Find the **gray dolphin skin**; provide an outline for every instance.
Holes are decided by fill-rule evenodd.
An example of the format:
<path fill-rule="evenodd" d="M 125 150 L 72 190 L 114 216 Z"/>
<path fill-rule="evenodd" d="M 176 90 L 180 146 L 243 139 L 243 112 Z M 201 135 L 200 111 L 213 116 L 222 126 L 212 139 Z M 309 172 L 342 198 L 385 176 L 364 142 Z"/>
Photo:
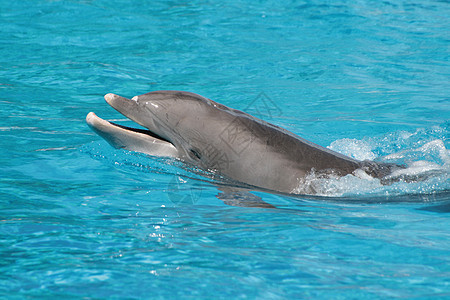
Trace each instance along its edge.
<path fill-rule="evenodd" d="M 186 163 L 230 178 L 248 185 L 283 193 L 294 193 L 311 172 L 325 176 L 332 174 L 342 176 L 352 173 L 359 169 L 376 178 L 383 178 L 399 167 L 395 165 L 356 160 L 310 142 L 282 128 L 264 121 L 241 111 L 230 108 L 194 93 L 178 91 L 155 91 L 128 99 L 111 93 L 105 96 L 105 100 L 117 111 L 147 129 L 134 129 L 103 120 L 91 112 L 86 117 L 87 124 L 98 134 L 114 147 L 159 156 L 174 157 Z"/>

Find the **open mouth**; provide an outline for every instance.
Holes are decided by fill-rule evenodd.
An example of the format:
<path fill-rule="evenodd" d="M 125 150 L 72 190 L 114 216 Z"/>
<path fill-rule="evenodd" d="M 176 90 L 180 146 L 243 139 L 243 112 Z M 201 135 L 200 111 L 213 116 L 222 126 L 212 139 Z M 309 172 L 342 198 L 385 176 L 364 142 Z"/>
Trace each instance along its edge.
<path fill-rule="evenodd" d="M 93 131 L 95 132 L 108 142 L 112 146 L 118 149 L 122 149 L 144 153 L 157 156 L 178 157 L 178 152 L 175 146 L 167 139 L 147 129 L 134 128 L 117 124 L 98 117 L 95 113 L 91 112 L 86 116 L 86 121 Z"/>
<path fill-rule="evenodd" d="M 120 136 L 124 137 L 128 135 L 128 137 L 134 137 L 143 139 L 145 138 L 154 143 L 158 141 L 160 142 L 173 144 L 167 139 L 152 131 L 147 128 L 142 129 L 138 128 L 134 128 L 122 125 L 101 119 L 92 112 L 87 115 L 86 120 L 89 126 L 97 133 L 109 142 L 111 139 L 116 140 Z M 136 118 L 135 112 L 139 110 L 137 99 L 130 99 L 111 93 L 104 95 L 105 100 L 108 104 L 120 113 L 129 119 L 139 124 L 141 124 Z"/>
<path fill-rule="evenodd" d="M 121 132 L 123 133 L 128 132 L 131 134 L 136 134 L 145 135 L 153 139 L 162 141 L 173 144 L 169 140 L 147 129 L 143 129 L 130 127 L 122 125 L 102 119 L 92 112 L 91 112 L 86 116 L 86 121 L 91 128 L 102 136 L 104 136 L 100 133 L 112 132 L 116 133 Z"/>
<path fill-rule="evenodd" d="M 107 122 L 114 126 L 115 126 L 122 129 L 141 134 L 144 134 L 156 139 L 161 140 L 166 142 L 171 143 L 170 141 L 151 131 L 147 129 L 142 129 L 130 127 L 118 124 L 108 121 L 104 120 Z"/>

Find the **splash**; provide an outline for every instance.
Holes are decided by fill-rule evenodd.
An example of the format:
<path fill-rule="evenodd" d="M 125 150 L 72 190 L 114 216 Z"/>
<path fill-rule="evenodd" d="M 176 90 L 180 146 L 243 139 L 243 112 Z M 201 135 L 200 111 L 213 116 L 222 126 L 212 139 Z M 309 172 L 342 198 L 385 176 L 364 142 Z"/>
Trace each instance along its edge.
<path fill-rule="evenodd" d="M 374 196 L 392 196 L 418 194 L 431 194 L 450 190 L 450 152 L 445 144 L 448 134 L 448 129 L 436 126 L 429 130 L 419 129 L 412 133 L 403 131 L 379 137 L 360 139 L 343 139 L 333 142 L 328 148 L 359 160 L 374 160 L 378 162 L 395 163 L 405 165 L 406 169 L 399 169 L 381 180 L 371 177 L 361 170 L 357 170 L 353 174 L 342 177 L 332 175 L 325 177 L 312 171 L 293 192 L 297 194 L 310 194 L 333 197 Z"/>

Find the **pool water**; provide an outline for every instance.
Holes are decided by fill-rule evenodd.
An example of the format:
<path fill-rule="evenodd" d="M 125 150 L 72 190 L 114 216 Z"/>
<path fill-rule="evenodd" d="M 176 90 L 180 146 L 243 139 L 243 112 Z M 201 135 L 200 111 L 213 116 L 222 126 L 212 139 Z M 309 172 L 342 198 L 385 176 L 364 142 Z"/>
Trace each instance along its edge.
<path fill-rule="evenodd" d="M 0 298 L 122 298 L 269 299 L 302 298 L 323 299 L 406 298 L 450 298 L 450 168 L 449 135 L 450 129 L 449 2 L 441 1 L 231 1 L 84 1 L 1 1 L 0 10 L 0 264 Z M 355 176 L 326 179 L 310 177 L 310 183 L 319 193 L 307 196 L 300 186 L 297 195 L 286 196 L 258 191 L 252 193 L 278 209 L 228 206 L 217 197 L 221 192 L 214 181 L 174 161 L 113 149 L 87 127 L 84 118 L 92 110 L 102 118 L 133 126 L 104 102 L 103 95 L 110 92 L 129 97 L 156 90 L 184 90 L 194 92 L 285 128 L 313 142 L 358 159 L 403 163 L 413 172 L 427 176 L 421 181 L 382 185 L 379 181 Z"/>

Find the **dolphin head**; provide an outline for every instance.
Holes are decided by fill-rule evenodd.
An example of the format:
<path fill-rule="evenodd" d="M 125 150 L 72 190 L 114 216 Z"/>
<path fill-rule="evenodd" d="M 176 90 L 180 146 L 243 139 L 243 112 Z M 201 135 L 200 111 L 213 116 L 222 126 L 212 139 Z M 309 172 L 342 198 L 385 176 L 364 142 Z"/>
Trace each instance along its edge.
<path fill-rule="evenodd" d="M 131 149 L 132 145 L 126 143 L 137 145 L 132 139 L 122 142 L 118 147 L 110 141 L 116 137 L 116 133 L 107 135 L 101 134 L 92 121 L 88 120 L 90 126 L 111 144 L 117 148 L 123 148 L 146 153 L 153 154 L 152 148 L 155 143 L 164 144 L 169 144 L 175 149 L 170 149 L 168 156 L 175 156 L 189 162 L 208 168 L 211 158 L 211 149 L 220 140 L 218 135 L 233 119 L 233 113 L 241 113 L 194 93 L 177 91 L 156 91 L 137 96 L 130 99 L 110 93 L 105 96 L 106 102 L 123 115 L 149 130 L 147 136 L 148 142 L 147 149 Z M 133 129 L 121 126 L 121 129 L 129 130 L 122 135 L 133 135 Z M 164 157 L 164 152 L 155 154 Z M 205 149 L 210 149 L 209 153 L 205 153 Z"/>

